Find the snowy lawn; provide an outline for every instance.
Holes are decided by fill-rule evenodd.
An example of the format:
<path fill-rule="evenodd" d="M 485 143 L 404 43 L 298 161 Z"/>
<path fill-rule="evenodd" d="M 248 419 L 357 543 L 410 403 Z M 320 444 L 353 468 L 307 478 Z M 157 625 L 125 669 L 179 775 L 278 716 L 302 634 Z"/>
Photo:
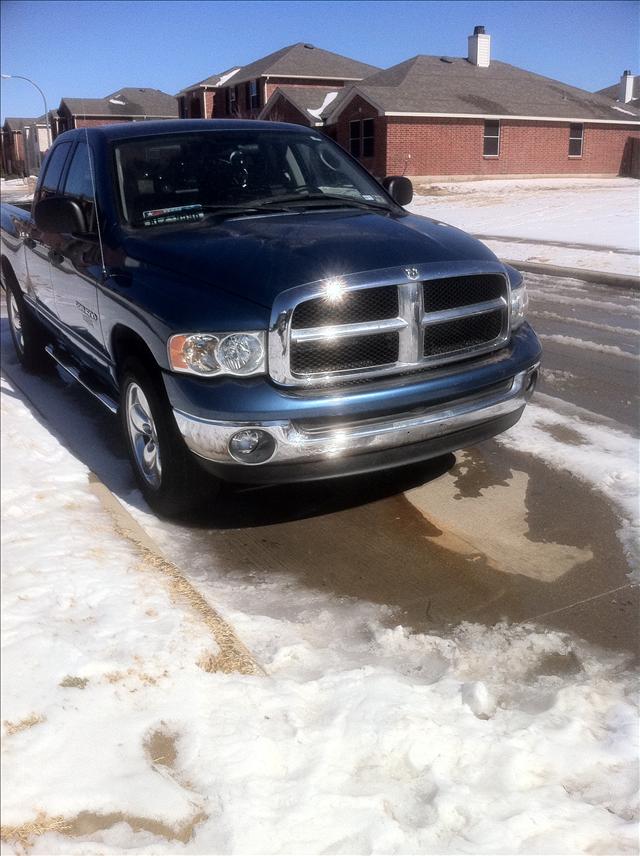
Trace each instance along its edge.
<path fill-rule="evenodd" d="M 640 276 L 640 181 L 626 178 L 598 179 L 544 179 L 491 179 L 476 181 L 415 185 L 416 194 L 408 210 L 446 222 L 480 237 L 501 258 L 532 261 Z M 570 247 L 555 244 L 584 245 Z"/>
<path fill-rule="evenodd" d="M 0 179 L 0 200 L 10 203 L 15 202 L 29 201 L 33 198 L 37 177 L 33 176 L 23 179 Z"/>
<path fill-rule="evenodd" d="M 635 682 L 622 657 L 597 651 L 564 634 L 523 626 L 460 625 L 449 635 L 418 635 L 383 627 L 384 608 L 308 590 L 305 599 L 274 575 L 258 592 L 245 585 L 252 612 L 226 612 L 260 656 L 268 676 L 215 671 L 217 648 L 205 623 L 167 589 L 164 579 L 131 542 L 122 537 L 90 488 L 87 471 L 31 413 L 8 383 L 2 385 L 3 645 L 3 853 L 77 854 L 132 853 L 252 854 L 309 853 L 634 853 L 637 846 L 637 719 Z M 176 543 L 190 534 L 149 517 L 150 525 Z M 279 618 L 268 606 L 279 600 Z"/>

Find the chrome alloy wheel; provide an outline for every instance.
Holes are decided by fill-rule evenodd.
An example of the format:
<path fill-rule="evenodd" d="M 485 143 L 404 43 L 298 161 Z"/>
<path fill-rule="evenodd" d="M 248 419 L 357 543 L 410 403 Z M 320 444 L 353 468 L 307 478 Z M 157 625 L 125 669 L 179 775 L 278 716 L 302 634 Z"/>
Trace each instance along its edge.
<path fill-rule="evenodd" d="M 146 396 L 138 384 L 133 382 L 128 386 L 126 398 L 126 418 L 128 430 L 137 465 L 145 480 L 154 488 L 158 488 L 161 482 L 162 468 L 156 428 Z"/>
<path fill-rule="evenodd" d="M 22 321 L 18 304 L 15 295 L 12 290 L 9 290 L 9 302 L 8 311 L 9 321 L 17 348 L 21 355 L 24 351 L 24 337 Z"/>

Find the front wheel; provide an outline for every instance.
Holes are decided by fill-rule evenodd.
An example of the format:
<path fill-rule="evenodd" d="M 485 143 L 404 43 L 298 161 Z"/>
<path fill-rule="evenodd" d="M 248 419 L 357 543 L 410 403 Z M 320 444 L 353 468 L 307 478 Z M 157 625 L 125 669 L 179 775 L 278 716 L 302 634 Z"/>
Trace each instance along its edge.
<path fill-rule="evenodd" d="M 178 430 L 160 379 L 154 377 L 139 361 L 131 361 L 126 366 L 121 379 L 120 411 L 123 433 L 136 479 L 145 499 L 153 510 L 164 516 L 175 516 L 203 505 L 207 499 L 213 499 L 218 486 L 214 478 L 202 471 L 193 460 Z"/>
<path fill-rule="evenodd" d="M 29 311 L 19 288 L 15 285 L 8 285 L 6 292 L 7 312 L 10 332 L 17 358 L 23 367 L 29 371 L 36 372 L 44 371 L 51 368 L 51 362 L 44 351 L 45 339 L 42 328 Z"/>

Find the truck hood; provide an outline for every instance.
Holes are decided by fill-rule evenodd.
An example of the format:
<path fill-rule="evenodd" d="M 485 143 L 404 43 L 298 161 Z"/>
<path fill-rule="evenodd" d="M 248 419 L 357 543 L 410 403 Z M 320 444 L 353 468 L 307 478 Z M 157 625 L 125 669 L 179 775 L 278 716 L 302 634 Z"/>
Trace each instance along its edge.
<path fill-rule="evenodd" d="M 271 306 L 275 297 L 286 289 L 330 277 L 400 266 L 470 261 L 497 262 L 496 256 L 481 243 L 458 229 L 425 217 L 404 213 L 386 215 L 363 210 L 320 211 L 238 218 L 169 232 L 163 229 L 127 237 L 124 241 L 125 253 L 132 259 L 223 290 L 267 307 Z"/>

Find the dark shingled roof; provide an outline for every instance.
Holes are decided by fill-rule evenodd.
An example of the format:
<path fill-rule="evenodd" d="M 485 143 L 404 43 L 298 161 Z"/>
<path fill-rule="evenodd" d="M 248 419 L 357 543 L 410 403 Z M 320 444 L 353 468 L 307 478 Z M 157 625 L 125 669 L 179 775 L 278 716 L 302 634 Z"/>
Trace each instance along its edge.
<path fill-rule="evenodd" d="M 5 119 L 4 126 L 13 131 L 21 131 L 24 126 L 32 123 L 35 121 L 33 117 L 28 118 L 8 117 Z"/>
<path fill-rule="evenodd" d="M 225 85 L 227 80 L 231 79 L 240 69 L 240 66 L 234 66 L 221 73 L 212 75 L 204 79 L 186 87 L 177 94 L 180 95 L 195 89 L 202 87 L 208 87 L 215 88 L 221 85 Z"/>
<path fill-rule="evenodd" d="M 156 89 L 145 88 L 125 87 L 99 99 L 89 98 L 63 98 L 61 103 L 65 105 L 73 115 L 128 117 L 132 116 L 175 117 L 179 116 L 177 99 L 173 96 Z M 123 101 L 124 104 L 113 103 L 113 101 Z"/>
<path fill-rule="evenodd" d="M 305 43 L 297 43 L 279 50 L 240 68 L 229 80 L 229 86 L 266 76 L 275 77 L 284 77 L 291 76 L 313 78 L 325 78 L 339 80 L 360 80 L 380 70 L 379 68 Z M 227 72 L 207 78 L 182 90 L 184 92 L 201 85 L 210 86 L 220 86 L 219 80 L 234 69 L 230 68 Z"/>
<path fill-rule="evenodd" d="M 630 105 L 637 108 L 640 106 L 640 75 L 635 75 L 633 80 L 632 99 L 624 104 L 620 102 L 621 106 L 625 106 Z M 620 83 L 618 83 L 597 91 L 596 94 L 602 95 L 616 101 L 618 100 L 620 92 Z"/>
<path fill-rule="evenodd" d="M 319 111 L 328 95 L 340 91 L 334 86 L 278 86 L 264 108 L 271 105 L 279 93 L 286 97 L 311 123 L 320 122 L 322 117 L 322 113 L 315 116 L 308 111 Z M 324 113 L 334 104 L 334 98 L 327 106 L 323 112 Z"/>
<path fill-rule="evenodd" d="M 362 94 L 383 112 L 414 113 L 430 113 L 450 115 L 463 114 L 565 118 L 570 119 L 624 121 L 626 111 L 630 122 L 640 120 L 640 111 L 624 106 L 624 111 L 605 96 L 588 92 L 499 61 L 492 61 L 488 68 L 477 67 L 464 58 L 441 57 L 420 55 L 371 76 L 362 82 L 349 88 L 351 93 L 355 90 Z M 329 111 L 333 116 L 347 96 L 346 92 Z"/>

